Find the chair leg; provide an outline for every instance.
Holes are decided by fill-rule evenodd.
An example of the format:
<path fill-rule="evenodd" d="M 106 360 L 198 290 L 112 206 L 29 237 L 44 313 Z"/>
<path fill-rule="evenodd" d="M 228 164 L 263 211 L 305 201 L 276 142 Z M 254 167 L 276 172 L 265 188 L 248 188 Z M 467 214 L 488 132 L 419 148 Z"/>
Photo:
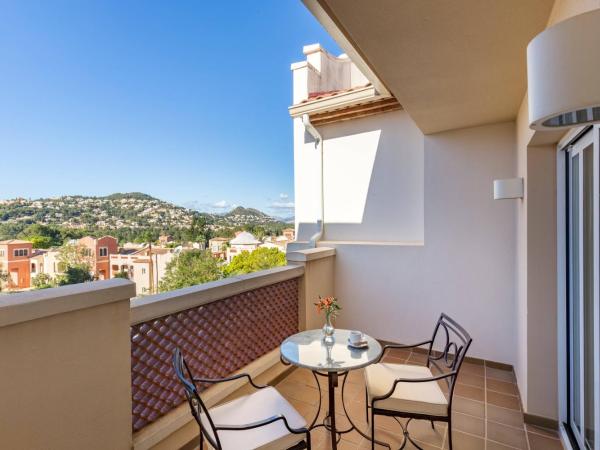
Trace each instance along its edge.
<path fill-rule="evenodd" d="M 431 425 L 432 429 L 435 429 L 434 422 L 433 420 L 429 421 L 431 422 Z"/>
<path fill-rule="evenodd" d="M 368 394 L 366 388 L 365 390 L 365 409 L 366 419 L 367 425 L 369 422 L 369 411 Z"/>
<path fill-rule="evenodd" d="M 371 450 L 375 450 L 375 423 L 374 419 L 375 419 L 374 409 L 372 407 L 371 409 Z"/>
<path fill-rule="evenodd" d="M 452 428 L 451 417 L 449 417 L 448 422 L 448 446 L 449 450 L 452 450 Z"/>
<path fill-rule="evenodd" d="M 199 440 L 200 450 L 204 450 L 203 439 L 203 434 L 201 430 L 200 429 L 200 433 Z"/>

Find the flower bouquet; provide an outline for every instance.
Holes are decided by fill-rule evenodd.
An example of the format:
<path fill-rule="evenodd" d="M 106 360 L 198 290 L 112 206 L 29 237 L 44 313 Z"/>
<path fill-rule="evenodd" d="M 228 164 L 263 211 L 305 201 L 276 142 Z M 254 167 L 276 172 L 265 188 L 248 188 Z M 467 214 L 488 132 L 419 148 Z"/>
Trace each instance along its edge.
<path fill-rule="evenodd" d="M 335 330 L 332 324 L 332 320 L 334 320 L 342 309 L 339 305 L 337 298 L 332 296 L 324 297 L 319 296 L 319 301 L 315 305 L 318 313 L 325 312 L 325 317 L 326 321 L 323 330 L 324 337 L 323 338 L 324 341 L 329 343 L 333 342 L 334 338 L 333 337 Z"/>

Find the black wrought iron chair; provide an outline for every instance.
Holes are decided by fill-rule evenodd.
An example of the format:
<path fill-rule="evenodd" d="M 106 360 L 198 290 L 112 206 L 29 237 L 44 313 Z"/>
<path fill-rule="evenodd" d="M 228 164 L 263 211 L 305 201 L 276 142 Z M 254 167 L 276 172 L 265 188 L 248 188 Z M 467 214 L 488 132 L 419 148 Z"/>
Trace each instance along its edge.
<path fill-rule="evenodd" d="M 366 409 L 367 421 L 370 417 L 372 449 L 374 449 L 375 427 L 375 416 L 381 415 L 394 417 L 401 427 L 404 435 L 401 448 L 409 441 L 417 448 L 421 448 L 411 438 L 408 431 L 409 422 L 413 419 L 428 420 L 433 428 L 435 421 L 447 422 L 448 426 L 448 437 L 449 449 L 452 450 L 451 414 L 454 389 L 461 366 L 472 341 L 470 335 L 454 320 L 442 313 L 435 327 L 431 340 L 411 345 L 385 345 L 379 361 L 383 358 L 387 350 L 413 348 L 428 345 L 427 358 L 425 366 L 385 363 L 379 362 L 366 368 L 365 372 L 367 404 Z M 448 396 L 446 397 L 438 382 L 444 379 L 448 388 Z M 398 418 L 408 418 L 405 425 Z M 443 350 L 435 351 L 434 346 Z"/>
<path fill-rule="evenodd" d="M 257 385 L 248 374 L 238 374 L 227 378 L 211 379 L 194 377 L 180 350 L 176 349 L 173 355 L 173 364 L 175 372 L 182 384 L 193 415 L 199 426 L 200 449 L 204 449 L 204 438 L 212 449 L 219 450 L 267 449 L 271 450 L 292 449 L 311 449 L 310 435 L 304 419 L 274 387 Z M 250 394 L 213 408 L 208 409 L 199 394 L 196 383 L 207 383 L 212 384 L 242 379 L 246 378 L 256 391 Z"/>

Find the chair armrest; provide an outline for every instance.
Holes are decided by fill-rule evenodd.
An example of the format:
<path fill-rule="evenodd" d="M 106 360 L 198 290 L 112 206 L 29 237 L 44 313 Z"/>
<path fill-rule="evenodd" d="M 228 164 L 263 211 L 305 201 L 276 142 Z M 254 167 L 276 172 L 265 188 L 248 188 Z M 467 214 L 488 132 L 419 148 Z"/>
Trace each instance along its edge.
<path fill-rule="evenodd" d="M 390 390 L 386 394 L 375 397 L 371 399 L 372 405 L 375 401 L 382 400 L 388 398 L 392 395 L 395 390 L 398 383 L 418 383 L 431 382 L 441 380 L 453 376 L 457 375 L 458 371 L 453 371 L 445 374 L 438 375 L 430 377 L 422 378 L 400 378 L 395 380 Z"/>
<path fill-rule="evenodd" d="M 304 427 L 302 428 L 291 428 L 285 416 L 281 414 L 279 414 L 269 418 L 254 422 L 246 424 L 240 425 L 215 425 L 215 429 L 218 431 L 221 430 L 236 431 L 247 430 L 265 426 L 278 421 L 283 421 L 285 426 L 291 433 L 298 434 L 309 433 L 308 429 Z"/>
<path fill-rule="evenodd" d="M 388 349 L 399 349 L 414 348 L 419 347 L 426 344 L 431 344 L 432 342 L 431 340 L 427 340 L 419 343 L 409 345 L 397 344 L 390 344 L 384 345 L 382 352 L 379 358 L 376 362 L 379 362 L 383 357 L 385 353 Z"/>
<path fill-rule="evenodd" d="M 246 373 L 242 373 L 228 377 L 212 379 L 208 378 L 193 378 L 193 382 L 207 383 L 211 383 L 215 384 L 216 383 L 227 382 L 237 380 L 243 378 L 247 378 L 252 386 L 257 389 L 263 389 L 269 386 L 264 385 L 260 385 L 256 384 L 250 375 Z"/>

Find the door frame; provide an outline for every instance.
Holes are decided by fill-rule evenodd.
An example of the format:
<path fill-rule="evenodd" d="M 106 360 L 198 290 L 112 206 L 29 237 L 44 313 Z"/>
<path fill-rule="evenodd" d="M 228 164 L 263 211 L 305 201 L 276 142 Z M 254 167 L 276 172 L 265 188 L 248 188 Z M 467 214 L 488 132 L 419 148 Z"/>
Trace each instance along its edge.
<path fill-rule="evenodd" d="M 574 449 L 578 448 L 570 429 L 567 425 L 570 421 L 569 410 L 570 401 L 569 368 L 570 357 L 569 338 L 569 309 L 568 296 L 571 288 L 568 277 L 569 265 L 569 218 L 570 206 L 566 188 L 570 182 L 568 161 L 570 157 L 567 150 L 591 130 L 594 155 L 594 227 L 593 234 L 596 245 L 594 253 L 594 302 L 596 307 L 600 306 L 600 249 L 597 245 L 600 241 L 600 225 L 599 221 L 600 205 L 600 162 L 598 158 L 600 153 L 600 125 L 577 128 L 568 133 L 557 146 L 557 171 L 556 175 L 557 185 L 557 309 L 558 332 L 557 334 L 558 364 L 559 433 L 563 443 L 567 449 Z M 598 379 L 600 375 L 600 349 L 595 349 L 594 365 L 596 376 L 594 381 L 595 429 L 595 448 L 600 450 L 600 383 Z M 600 316 L 599 311 L 595 311 L 596 319 L 594 323 L 594 339 L 597 346 L 600 341 Z"/>

